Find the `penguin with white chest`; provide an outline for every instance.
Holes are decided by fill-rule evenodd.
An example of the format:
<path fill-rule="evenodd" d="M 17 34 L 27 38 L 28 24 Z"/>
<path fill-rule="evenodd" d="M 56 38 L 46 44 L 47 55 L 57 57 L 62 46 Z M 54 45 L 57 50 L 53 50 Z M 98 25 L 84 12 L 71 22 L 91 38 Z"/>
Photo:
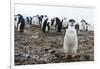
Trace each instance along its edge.
<path fill-rule="evenodd" d="M 49 19 L 48 18 L 47 16 L 43 18 L 43 21 L 41 25 L 42 32 L 47 33 L 50 31 L 51 24 L 51 20 Z"/>
<path fill-rule="evenodd" d="M 64 38 L 63 48 L 64 50 L 65 56 L 67 59 L 68 55 L 70 55 L 70 53 L 73 58 L 77 53 L 78 46 L 78 42 L 77 33 L 75 27 L 75 20 L 74 19 L 70 19 L 68 23 L 68 29 L 67 27 L 66 32 Z"/>
<path fill-rule="evenodd" d="M 24 32 L 25 23 L 25 19 L 24 18 L 21 14 L 17 14 L 15 17 L 15 26 L 17 30 L 17 31 L 22 32 Z"/>

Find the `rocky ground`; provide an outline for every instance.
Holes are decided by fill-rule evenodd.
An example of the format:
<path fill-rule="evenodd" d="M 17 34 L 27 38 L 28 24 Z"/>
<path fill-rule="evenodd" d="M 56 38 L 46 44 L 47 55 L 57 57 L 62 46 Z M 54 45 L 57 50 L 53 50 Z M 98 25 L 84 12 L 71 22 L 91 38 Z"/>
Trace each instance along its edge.
<path fill-rule="evenodd" d="M 64 33 L 65 31 L 63 30 L 62 32 L 58 33 L 54 32 L 46 33 L 42 33 L 40 29 L 41 28 L 39 28 L 35 26 L 31 27 L 29 27 L 25 28 L 25 29 L 24 33 L 21 33 L 15 30 L 15 65 L 23 65 L 38 64 L 56 63 L 74 62 L 85 61 L 93 61 L 94 59 L 94 33 L 93 31 L 83 32 L 82 31 L 78 33 L 79 45 L 78 49 L 78 53 L 76 57 L 72 58 L 71 57 L 67 59 L 64 58 L 65 54 L 64 56 L 63 49 L 63 45 Z"/>

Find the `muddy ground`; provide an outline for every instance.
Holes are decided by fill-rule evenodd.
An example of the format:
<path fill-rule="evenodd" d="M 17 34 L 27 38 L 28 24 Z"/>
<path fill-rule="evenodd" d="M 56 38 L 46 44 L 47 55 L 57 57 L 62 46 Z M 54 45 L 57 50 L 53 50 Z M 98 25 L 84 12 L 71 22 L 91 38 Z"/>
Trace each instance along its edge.
<path fill-rule="evenodd" d="M 66 59 L 64 58 L 65 56 L 63 52 L 63 42 L 65 30 L 61 30 L 63 31 L 59 33 L 56 32 L 42 33 L 40 29 L 41 28 L 39 28 L 35 26 L 31 26 L 33 27 L 29 27 L 25 28 L 25 29 L 24 33 L 21 33 L 15 30 L 15 65 L 23 65 L 38 64 L 56 63 L 74 62 L 85 61 L 93 61 L 94 59 L 94 32 L 92 31 L 84 32 L 82 31 L 78 33 L 79 44 L 78 48 L 78 52 L 77 56 L 73 58 L 71 57 Z"/>

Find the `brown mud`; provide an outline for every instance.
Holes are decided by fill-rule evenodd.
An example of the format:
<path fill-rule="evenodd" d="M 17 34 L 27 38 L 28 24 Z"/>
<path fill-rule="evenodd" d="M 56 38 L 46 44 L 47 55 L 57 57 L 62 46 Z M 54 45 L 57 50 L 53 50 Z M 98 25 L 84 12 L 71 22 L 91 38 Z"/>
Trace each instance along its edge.
<path fill-rule="evenodd" d="M 78 33 L 79 44 L 78 49 L 78 53 L 76 57 L 72 58 L 71 57 L 67 59 L 64 58 L 65 54 L 64 56 L 63 49 L 63 43 L 64 35 L 65 31 L 63 30 L 59 33 L 55 32 L 43 33 L 41 32 L 40 28 L 34 26 L 32 27 L 25 28 L 25 29 L 24 33 L 21 33 L 15 30 L 15 50 L 14 55 L 15 53 L 15 65 L 23 65 L 38 64 L 56 63 L 74 62 L 87 61 L 93 61 L 94 59 L 94 33 L 95 32 L 91 31 L 86 32 L 82 31 Z"/>

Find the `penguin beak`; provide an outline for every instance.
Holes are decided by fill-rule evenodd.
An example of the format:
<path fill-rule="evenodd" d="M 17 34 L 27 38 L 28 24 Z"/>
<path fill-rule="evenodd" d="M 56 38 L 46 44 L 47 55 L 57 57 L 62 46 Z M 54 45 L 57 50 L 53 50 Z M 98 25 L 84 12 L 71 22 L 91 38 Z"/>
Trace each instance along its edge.
<path fill-rule="evenodd" d="M 71 26 L 74 26 L 74 22 L 73 23 L 72 21 Z"/>

